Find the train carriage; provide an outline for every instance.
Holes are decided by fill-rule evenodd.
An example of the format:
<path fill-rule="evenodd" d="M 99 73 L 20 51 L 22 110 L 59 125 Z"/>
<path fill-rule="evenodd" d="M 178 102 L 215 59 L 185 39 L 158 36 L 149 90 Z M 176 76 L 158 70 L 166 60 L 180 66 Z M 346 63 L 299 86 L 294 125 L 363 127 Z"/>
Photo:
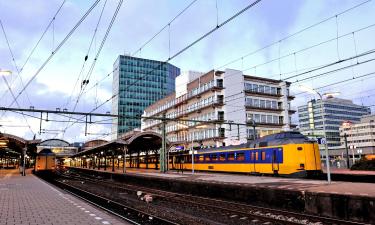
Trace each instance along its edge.
<path fill-rule="evenodd" d="M 227 172 L 236 173 L 266 174 L 293 177 L 304 177 L 312 175 L 319 175 L 321 172 L 321 162 L 318 144 L 314 141 L 310 140 L 305 136 L 298 132 L 288 131 L 269 135 L 248 143 L 236 146 L 231 146 L 197 150 L 194 154 L 194 163 L 192 161 L 192 155 L 188 152 L 179 152 L 171 153 L 169 159 L 169 169 L 192 170 L 194 164 L 194 170 L 199 171 Z M 153 168 L 159 168 L 159 154 L 152 154 L 154 155 L 141 156 L 138 161 L 135 156 L 132 160 L 132 167 L 152 169 Z M 127 167 L 130 167 L 129 158 L 127 158 Z"/>
<path fill-rule="evenodd" d="M 321 164 L 318 144 L 297 132 L 283 132 L 281 133 L 269 135 L 252 142 L 238 146 L 230 146 L 222 148 L 199 150 L 194 156 L 194 170 L 229 172 L 238 172 L 260 174 L 273 174 L 289 176 L 302 177 L 309 175 L 317 174 L 321 172 Z M 183 168 L 188 170 L 192 170 L 192 155 L 185 154 Z"/>
<path fill-rule="evenodd" d="M 51 172 L 55 170 L 56 166 L 56 157 L 55 153 L 53 153 L 51 149 L 43 149 L 37 154 L 36 159 L 35 168 L 35 172 Z"/>

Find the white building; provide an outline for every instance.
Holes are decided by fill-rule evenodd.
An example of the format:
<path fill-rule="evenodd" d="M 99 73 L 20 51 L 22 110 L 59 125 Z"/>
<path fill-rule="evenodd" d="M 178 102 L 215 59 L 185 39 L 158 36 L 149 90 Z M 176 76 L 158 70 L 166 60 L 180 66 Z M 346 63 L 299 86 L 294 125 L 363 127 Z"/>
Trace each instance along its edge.
<path fill-rule="evenodd" d="M 229 69 L 224 71 L 211 71 L 205 74 L 197 72 L 190 72 L 182 73 L 176 81 L 176 92 L 158 101 L 146 108 L 143 114 L 144 117 L 161 117 L 165 114 L 166 117 L 175 120 L 167 123 L 166 128 L 168 140 L 175 145 L 182 145 L 189 148 L 191 144 L 203 146 L 220 146 L 244 143 L 249 139 L 254 138 L 252 125 L 252 121 L 255 121 L 256 129 L 256 135 L 261 136 L 291 129 L 290 116 L 296 111 L 290 110 L 290 102 L 294 97 L 289 95 L 289 89 L 290 83 L 276 80 L 245 75 L 241 71 Z M 157 132 L 161 132 L 161 120 L 142 119 L 142 130 L 152 130 Z M 211 121 L 216 123 L 201 123 L 198 130 L 199 123 L 182 121 L 185 120 Z M 226 122 L 238 123 L 243 125 L 236 125 L 222 124 Z"/>
<path fill-rule="evenodd" d="M 370 108 L 363 106 L 354 104 L 351 100 L 341 99 L 339 98 L 329 97 L 322 101 L 313 99 L 306 104 L 298 107 L 299 126 L 302 133 L 308 136 L 319 137 L 323 137 L 324 135 L 323 129 L 322 108 L 324 112 L 325 125 L 325 129 L 327 137 L 327 143 L 330 155 L 335 154 L 334 149 L 339 149 L 341 145 L 340 142 L 340 135 L 339 128 L 344 121 L 359 122 L 362 116 L 370 113 Z M 324 145 L 320 145 L 321 155 L 323 155 Z"/>
<path fill-rule="evenodd" d="M 354 155 L 357 158 L 362 155 L 375 154 L 375 115 L 368 115 L 361 118 L 360 122 L 355 123 L 351 123 L 347 122 L 342 124 L 339 129 L 340 133 L 340 137 L 341 147 L 336 154 L 341 155 L 345 154 L 345 134 L 347 137 L 347 143 L 350 155 Z"/>

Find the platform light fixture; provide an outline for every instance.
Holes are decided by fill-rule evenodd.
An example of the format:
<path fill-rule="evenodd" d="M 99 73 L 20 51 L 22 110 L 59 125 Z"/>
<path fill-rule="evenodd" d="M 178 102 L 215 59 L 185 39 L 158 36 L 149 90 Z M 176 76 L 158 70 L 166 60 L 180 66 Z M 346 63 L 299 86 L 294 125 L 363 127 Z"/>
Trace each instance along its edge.
<path fill-rule="evenodd" d="M 5 76 L 12 75 L 12 71 L 8 70 L 6 70 L 0 69 L 0 76 Z"/>
<path fill-rule="evenodd" d="M 330 185 L 331 181 L 331 175 L 330 170 L 329 157 L 327 140 L 327 136 L 325 126 L 325 120 L 323 106 L 323 96 L 331 97 L 339 95 L 341 93 L 337 92 L 325 93 L 323 95 L 317 91 L 317 90 L 303 85 L 299 85 L 299 87 L 300 89 L 312 94 L 316 94 L 319 95 L 320 99 L 320 105 L 321 113 L 323 124 L 324 139 L 325 151 L 326 162 L 327 174 L 327 180 Z"/>

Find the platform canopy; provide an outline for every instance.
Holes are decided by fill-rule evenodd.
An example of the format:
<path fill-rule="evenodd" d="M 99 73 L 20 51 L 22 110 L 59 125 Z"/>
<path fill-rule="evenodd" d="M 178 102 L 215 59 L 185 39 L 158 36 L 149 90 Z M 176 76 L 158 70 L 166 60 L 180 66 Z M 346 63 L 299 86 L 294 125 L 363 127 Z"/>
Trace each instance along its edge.
<path fill-rule="evenodd" d="M 123 154 L 125 149 L 127 150 L 127 154 L 131 154 L 135 153 L 151 151 L 152 150 L 156 151 L 160 149 L 162 145 L 162 136 L 155 132 L 151 132 L 139 132 L 121 139 L 119 139 L 90 148 L 89 148 L 72 156 L 72 157 L 78 157 L 92 154 L 105 153 L 109 151 L 116 154 L 116 155 Z M 170 144 L 167 140 L 167 146 Z"/>
<path fill-rule="evenodd" d="M 40 140 L 25 140 L 24 138 L 20 137 L 10 134 L 4 133 L 0 133 L 0 156 L 8 155 L 10 156 L 14 156 L 21 155 L 24 148 L 28 148 L 27 149 L 29 153 L 27 154 L 30 154 L 34 153 L 35 149 L 34 149 L 36 144 L 40 143 Z"/>

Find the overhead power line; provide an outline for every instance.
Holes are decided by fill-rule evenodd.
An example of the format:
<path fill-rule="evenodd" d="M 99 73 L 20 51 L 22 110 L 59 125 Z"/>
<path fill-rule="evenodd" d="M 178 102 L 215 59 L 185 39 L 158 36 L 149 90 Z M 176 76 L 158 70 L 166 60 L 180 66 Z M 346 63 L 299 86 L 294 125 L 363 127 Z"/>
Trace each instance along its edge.
<path fill-rule="evenodd" d="M 22 87 L 24 87 L 24 83 L 22 77 L 21 77 L 19 68 L 17 64 L 12 50 L 10 44 L 4 27 L 1 18 L 0 20 L 0 24 L 6 41 L 8 48 L 9 51 L 13 62 L 17 72 L 17 74 L 20 79 Z M 30 104 L 31 104 L 31 102 L 27 93 L 25 91 L 27 99 Z M 12 89 L 10 85 L 8 91 L 10 91 Z M 6 91 L 3 96 L 2 96 L 3 98 L 6 94 Z"/>
<path fill-rule="evenodd" d="M 194 0 L 181 11 L 171 20 L 163 27 L 157 32 L 148 40 L 143 44 L 142 43 L 141 47 L 137 50 L 131 55 L 133 56 L 139 52 L 147 45 L 156 37 L 164 30 L 167 28 L 180 16 L 196 2 L 198 0 Z"/>
<path fill-rule="evenodd" d="M 100 1 L 101 0 L 96 0 L 92 5 L 80 19 L 76 24 L 66 36 L 55 49 L 51 54 L 44 62 L 41 66 L 36 72 L 30 79 L 17 95 L 15 99 L 13 101 L 9 106 L 10 107 L 13 105 L 18 98 L 26 89 L 31 83 L 39 74 L 53 57 L 66 42 L 80 25 L 87 17 Z"/>
<path fill-rule="evenodd" d="M 332 19 L 335 19 L 337 15 L 338 16 L 344 14 L 361 6 L 367 3 L 371 2 L 371 0 L 367 0 L 367 1 L 362 2 L 351 7 L 345 10 L 335 14 L 318 22 L 308 26 L 304 28 L 286 36 L 278 40 L 264 46 L 258 49 L 253 51 L 233 60 L 228 62 L 221 66 L 217 67 L 217 69 L 220 69 L 238 61 L 248 57 L 257 53 L 274 45 L 286 40 L 303 32 L 321 24 Z"/>
<path fill-rule="evenodd" d="M 91 76 L 95 66 L 98 58 L 99 58 L 101 51 L 108 37 L 110 31 L 112 27 L 120 9 L 123 2 L 123 0 L 120 0 L 114 13 L 111 20 L 109 25 L 104 36 L 100 46 L 95 57 L 87 74 L 84 80 L 89 80 Z M 83 88 L 81 88 L 79 95 L 78 94 L 77 99 L 73 108 L 73 111 L 75 111 L 81 97 L 86 87 L 87 86 L 83 86 Z M 64 131 L 63 135 L 64 135 L 69 124 L 68 124 Z"/>
<path fill-rule="evenodd" d="M 130 84 L 126 86 L 128 88 L 135 85 L 136 84 L 145 78 L 149 75 L 154 71 L 158 69 L 163 65 L 164 65 L 170 61 L 190 48 L 202 40 L 207 37 L 215 31 L 219 29 L 223 26 L 231 21 L 237 17 L 257 4 L 262 0 L 257 0 L 247 6 L 226 20 L 222 23 L 216 26 L 212 29 L 187 46 L 182 49 L 176 53 L 171 57 L 170 57 L 159 65 L 147 73 L 146 73 L 141 77 L 137 80 Z M 90 111 L 91 112 L 93 112 L 107 103 L 117 96 L 117 94 L 114 94 L 108 99 Z M 74 125 L 74 123 L 72 123 L 68 128 Z"/>

